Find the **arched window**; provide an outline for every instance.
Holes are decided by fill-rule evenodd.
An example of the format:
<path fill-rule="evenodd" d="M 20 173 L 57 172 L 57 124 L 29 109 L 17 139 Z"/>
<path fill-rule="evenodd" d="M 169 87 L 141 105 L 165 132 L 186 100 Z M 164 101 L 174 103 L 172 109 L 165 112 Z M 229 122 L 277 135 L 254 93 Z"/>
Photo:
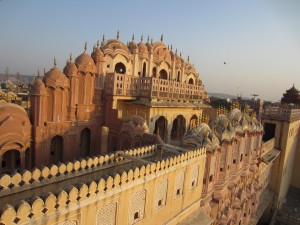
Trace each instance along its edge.
<path fill-rule="evenodd" d="M 16 170 L 21 168 L 21 162 L 20 153 L 18 150 L 12 149 L 13 150 L 6 151 L 3 155 L 2 163 L 1 168 L 2 172 L 9 173 L 11 173 L 15 171 Z"/>
<path fill-rule="evenodd" d="M 51 141 L 50 150 L 50 164 L 57 164 L 57 163 L 62 161 L 63 155 L 63 139 L 62 137 L 57 135 L 58 136 L 53 137 Z"/>
<path fill-rule="evenodd" d="M 90 138 L 91 134 L 90 129 L 86 128 L 85 129 L 81 131 L 80 141 L 81 155 L 81 156 L 85 157 L 90 155 Z"/>
<path fill-rule="evenodd" d="M 144 61 L 143 66 L 143 70 L 142 77 L 146 77 L 146 63 Z"/>
<path fill-rule="evenodd" d="M 190 78 L 188 82 L 190 84 L 194 84 L 194 82 L 192 78 Z"/>
<path fill-rule="evenodd" d="M 163 70 L 160 70 L 159 74 L 159 78 L 162 79 L 166 79 L 167 81 L 168 77 L 168 74 L 166 70 L 165 69 L 161 69 Z"/>
<path fill-rule="evenodd" d="M 115 67 L 115 72 L 118 73 L 125 74 L 126 72 L 126 68 L 124 64 L 120 62 L 116 64 Z"/>
<path fill-rule="evenodd" d="M 153 67 L 152 73 L 152 77 L 156 78 L 157 72 L 156 67 Z"/>

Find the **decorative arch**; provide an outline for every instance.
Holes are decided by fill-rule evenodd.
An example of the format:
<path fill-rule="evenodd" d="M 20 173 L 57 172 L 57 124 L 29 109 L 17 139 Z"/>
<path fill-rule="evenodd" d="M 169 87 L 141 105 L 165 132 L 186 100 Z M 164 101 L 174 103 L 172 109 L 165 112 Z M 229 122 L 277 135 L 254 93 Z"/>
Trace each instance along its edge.
<path fill-rule="evenodd" d="M 91 132 L 89 128 L 86 128 L 82 130 L 80 136 L 80 142 L 81 156 L 84 157 L 89 156 L 90 154 L 91 135 Z"/>
<path fill-rule="evenodd" d="M 116 64 L 115 67 L 115 72 L 118 73 L 122 74 L 126 74 L 126 66 L 121 62 L 120 62 Z"/>
<path fill-rule="evenodd" d="M 21 160 L 20 151 L 19 151 L 15 149 L 12 149 L 5 152 L 2 157 L 1 170 L 2 172 L 7 173 L 11 173 L 21 168 Z"/>
<path fill-rule="evenodd" d="M 161 69 L 159 73 L 159 77 L 160 79 L 164 79 L 167 80 L 168 78 L 168 74 L 166 70 L 165 69 Z"/>
<path fill-rule="evenodd" d="M 56 135 L 51 139 L 50 150 L 50 164 L 57 164 L 57 163 L 62 161 L 63 157 L 63 148 L 64 142 L 62 137 L 58 135 Z"/>
<path fill-rule="evenodd" d="M 163 116 L 161 116 L 156 120 L 155 125 L 154 134 L 159 135 L 163 141 L 166 141 L 167 137 L 167 127 L 168 123 L 167 119 Z"/>
<path fill-rule="evenodd" d="M 191 77 L 188 81 L 188 84 L 192 84 L 193 86 L 194 82 L 194 81 Z"/>
<path fill-rule="evenodd" d="M 182 138 L 185 133 L 186 122 L 185 118 L 181 115 L 179 115 L 174 119 L 172 128 L 171 133 L 171 140 L 177 140 L 181 141 Z"/>

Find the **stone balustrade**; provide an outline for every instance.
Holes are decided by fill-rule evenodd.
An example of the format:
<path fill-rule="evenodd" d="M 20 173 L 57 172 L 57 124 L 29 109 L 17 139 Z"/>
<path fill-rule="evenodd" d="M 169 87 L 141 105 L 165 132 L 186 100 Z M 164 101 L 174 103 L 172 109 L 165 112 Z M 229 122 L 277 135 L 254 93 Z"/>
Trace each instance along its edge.
<path fill-rule="evenodd" d="M 284 121 L 292 122 L 300 119 L 300 109 L 288 108 L 273 107 L 269 107 L 265 109 L 262 115 L 262 118 L 271 119 L 283 120 Z"/>
<path fill-rule="evenodd" d="M 202 84 L 197 85 L 184 83 L 175 81 L 156 78 L 150 77 L 137 77 L 123 74 L 115 73 L 111 73 L 106 75 L 106 87 L 105 91 L 107 94 L 121 96 L 140 97 L 152 99 L 158 99 L 190 101 L 201 101 L 205 96 L 205 92 Z"/>
<path fill-rule="evenodd" d="M 114 175 L 108 175 L 101 177 L 96 180 L 76 183 L 62 188 L 55 194 L 48 192 L 42 195 L 31 197 L 27 199 L 21 200 L 13 206 L 8 204 L 0 206 L 0 224 L 30 224 L 33 220 L 37 224 L 41 224 L 48 220 L 57 216 L 59 211 L 65 210 L 66 212 L 72 208 L 72 211 L 94 201 L 108 197 L 129 187 L 140 181 L 145 182 L 149 178 L 156 174 L 163 174 L 184 164 L 188 164 L 197 159 L 205 157 L 206 152 L 205 148 L 200 148 L 149 164 L 134 168 L 127 171 L 115 172 Z M 27 171 L 26 174 L 11 176 L 4 175 L 1 180 L 1 184 L 8 188 L 8 184 L 20 185 L 20 182 L 30 183 L 32 179 L 38 182 L 45 177 L 56 176 L 58 173 L 71 172 L 76 169 L 90 167 L 93 165 L 93 161 L 98 161 L 97 165 L 100 163 L 109 163 L 110 160 L 117 160 L 113 154 L 92 160 L 78 161 L 61 167 L 59 166 L 53 167 L 39 171 L 35 170 L 31 172 Z M 137 155 L 140 150 L 131 150 L 126 152 L 131 155 Z M 153 146 L 146 151 L 152 151 Z"/>

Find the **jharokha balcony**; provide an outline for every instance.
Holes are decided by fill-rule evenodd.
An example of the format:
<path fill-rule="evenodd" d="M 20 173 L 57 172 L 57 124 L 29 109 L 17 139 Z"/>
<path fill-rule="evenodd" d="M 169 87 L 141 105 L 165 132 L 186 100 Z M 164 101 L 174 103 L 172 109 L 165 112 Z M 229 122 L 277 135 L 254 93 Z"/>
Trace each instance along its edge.
<path fill-rule="evenodd" d="M 119 73 L 107 73 L 105 80 L 105 93 L 116 96 L 123 96 L 141 98 L 148 98 L 149 100 L 156 99 L 182 101 L 201 101 L 207 98 L 207 94 L 204 89 L 202 83 L 194 84 L 189 84 L 175 81 L 171 80 L 162 79 L 151 77 L 139 77 L 127 75 Z"/>

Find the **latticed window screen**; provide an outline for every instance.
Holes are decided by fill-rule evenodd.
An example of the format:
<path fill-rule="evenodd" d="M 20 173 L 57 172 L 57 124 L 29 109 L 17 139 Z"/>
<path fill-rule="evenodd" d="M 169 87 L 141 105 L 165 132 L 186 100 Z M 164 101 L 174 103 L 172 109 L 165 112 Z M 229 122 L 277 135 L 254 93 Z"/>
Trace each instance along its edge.
<path fill-rule="evenodd" d="M 197 165 L 195 165 L 192 170 L 191 173 L 191 182 L 190 187 L 193 188 L 197 186 L 198 178 L 199 170 L 199 166 Z"/>
<path fill-rule="evenodd" d="M 168 184 L 168 180 L 166 179 L 159 182 L 156 187 L 155 198 L 154 205 L 154 209 L 156 210 L 165 205 L 166 205 L 167 192 Z"/>
<path fill-rule="evenodd" d="M 141 190 L 134 192 L 131 197 L 130 202 L 129 222 L 129 224 L 133 224 L 143 219 L 144 217 L 145 206 L 146 198 L 146 191 L 145 189 L 141 189 Z"/>
<path fill-rule="evenodd" d="M 117 203 L 113 202 L 111 203 L 103 205 L 98 211 L 97 214 L 97 225 L 115 225 L 116 223 L 116 222 Z"/>
<path fill-rule="evenodd" d="M 173 194 L 174 198 L 174 199 L 178 197 L 183 194 L 184 177 L 184 172 L 182 171 L 180 171 L 176 176 L 175 181 L 174 196 Z"/>

